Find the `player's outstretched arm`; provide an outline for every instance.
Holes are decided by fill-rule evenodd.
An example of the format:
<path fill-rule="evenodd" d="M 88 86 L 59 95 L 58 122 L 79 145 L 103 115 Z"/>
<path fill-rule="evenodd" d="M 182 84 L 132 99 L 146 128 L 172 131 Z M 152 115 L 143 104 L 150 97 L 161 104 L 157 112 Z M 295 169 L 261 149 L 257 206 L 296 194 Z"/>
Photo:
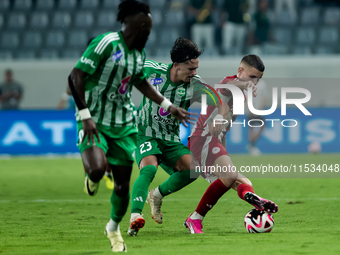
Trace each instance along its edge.
<path fill-rule="evenodd" d="M 145 79 L 139 84 L 136 84 L 135 87 L 143 94 L 151 100 L 161 106 L 164 110 L 168 111 L 176 118 L 185 126 L 187 127 L 187 125 L 185 122 L 193 124 L 194 123 L 190 120 L 194 120 L 196 119 L 189 116 L 192 115 L 196 115 L 189 112 L 181 108 L 175 106 L 167 99 L 163 96 Z"/>
<path fill-rule="evenodd" d="M 88 74 L 79 69 L 74 68 L 68 78 L 68 83 L 78 109 L 78 112 L 82 121 L 84 133 L 83 139 L 81 143 L 87 138 L 87 144 L 89 145 L 91 140 L 93 145 L 95 145 L 95 135 L 97 138 L 100 144 L 100 140 L 95 122 L 92 120 L 90 112 L 86 105 L 85 96 L 85 92 L 84 77 Z"/>

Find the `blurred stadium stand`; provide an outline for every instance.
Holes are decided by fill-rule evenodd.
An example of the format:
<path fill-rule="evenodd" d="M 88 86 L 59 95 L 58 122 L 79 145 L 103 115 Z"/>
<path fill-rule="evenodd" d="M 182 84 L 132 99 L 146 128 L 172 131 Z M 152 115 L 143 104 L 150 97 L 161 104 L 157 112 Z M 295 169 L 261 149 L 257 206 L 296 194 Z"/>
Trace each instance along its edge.
<path fill-rule="evenodd" d="M 39 59 L 78 58 L 85 48 L 89 39 L 107 31 L 118 31 L 121 25 L 115 21 L 119 0 L 0 0 L 0 59 L 27 59 L 32 58 Z M 284 54 L 300 55 L 317 54 L 340 54 L 339 40 L 340 8 L 338 4 L 328 5 L 320 4 L 320 1 L 306 0 L 295 0 L 299 2 L 297 11 L 298 15 L 297 19 L 292 18 L 290 12 L 284 8 L 271 22 L 271 27 L 275 41 L 273 45 L 266 46 L 261 54 L 267 55 Z M 188 37 L 186 26 L 187 19 L 185 1 L 165 0 L 148 0 L 152 9 L 154 27 L 146 48 L 148 56 L 167 56 L 170 48 L 178 36 Z M 252 45 L 248 45 L 243 53 L 248 53 Z"/>

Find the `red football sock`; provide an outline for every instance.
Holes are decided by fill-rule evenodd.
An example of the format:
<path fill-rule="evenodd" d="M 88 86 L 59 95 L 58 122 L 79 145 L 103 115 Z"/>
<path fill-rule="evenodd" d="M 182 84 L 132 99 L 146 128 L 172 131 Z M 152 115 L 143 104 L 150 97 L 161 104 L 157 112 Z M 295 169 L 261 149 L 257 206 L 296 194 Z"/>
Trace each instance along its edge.
<path fill-rule="evenodd" d="M 220 197 L 222 197 L 230 188 L 225 186 L 220 180 L 221 179 L 218 179 L 215 181 L 210 185 L 201 199 L 196 209 L 197 213 L 203 216 L 205 216 L 208 211 L 212 209 L 212 207 L 216 204 Z"/>
<path fill-rule="evenodd" d="M 237 189 L 238 196 L 243 200 L 244 200 L 244 197 L 245 193 L 250 192 L 255 193 L 253 187 L 250 185 L 243 183 L 244 184 L 240 184 Z"/>

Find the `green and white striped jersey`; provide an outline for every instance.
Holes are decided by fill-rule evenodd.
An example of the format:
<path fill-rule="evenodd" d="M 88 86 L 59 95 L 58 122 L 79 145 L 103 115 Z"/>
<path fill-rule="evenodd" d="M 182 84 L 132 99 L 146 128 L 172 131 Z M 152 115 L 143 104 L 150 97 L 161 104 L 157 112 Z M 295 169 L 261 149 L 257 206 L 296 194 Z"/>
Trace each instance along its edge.
<path fill-rule="evenodd" d="M 80 59 L 75 67 L 89 74 L 84 80 L 85 86 L 85 97 L 87 106 L 89 109 L 93 120 L 97 123 L 105 126 L 116 127 L 133 126 L 136 122 L 136 108 L 131 99 L 131 92 L 133 84 L 140 84 L 146 76 L 143 70 L 143 66 L 145 59 L 145 49 L 141 52 L 135 49 L 129 50 L 124 41 L 121 32 L 110 32 L 98 36 L 92 41 Z M 80 122 L 80 118 L 77 108 L 76 116 L 76 120 Z"/>
<path fill-rule="evenodd" d="M 150 60 L 146 60 L 144 66 L 144 70 L 147 76 L 148 81 L 164 96 L 170 100 L 174 105 L 187 110 L 192 103 L 201 100 L 201 95 L 207 91 L 207 87 L 202 84 L 206 83 L 197 75 L 192 78 L 190 83 L 173 83 L 170 79 L 170 71 L 173 64 L 168 64 L 158 63 Z M 179 132 L 180 130 L 180 122 L 168 112 L 152 101 L 144 96 L 139 108 L 138 129 L 138 134 L 144 136 L 157 138 L 168 141 L 180 142 Z M 207 96 L 207 104 L 214 105 L 218 101 L 217 97 L 212 98 Z"/>

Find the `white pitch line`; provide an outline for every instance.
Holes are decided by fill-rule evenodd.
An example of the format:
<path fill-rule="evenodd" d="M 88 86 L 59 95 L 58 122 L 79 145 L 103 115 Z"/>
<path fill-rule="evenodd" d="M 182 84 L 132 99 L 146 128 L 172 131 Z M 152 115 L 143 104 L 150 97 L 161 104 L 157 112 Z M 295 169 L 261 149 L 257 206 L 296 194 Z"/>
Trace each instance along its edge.
<path fill-rule="evenodd" d="M 96 202 L 94 203 L 103 202 L 108 202 L 111 200 L 107 199 L 96 199 L 92 200 L 78 199 L 58 199 L 54 200 L 44 199 L 38 199 L 34 200 L 0 200 L 0 203 L 81 203 Z M 300 201 L 302 202 L 306 200 L 313 201 L 325 201 L 336 200 L 340 200 L 340 198 L 336 197 L 332 197 L 328 198 L 299 198 L 279 199 L 271 199 L 274 201 Z M 164 199 L 163 201 L 193 201 L 199 201 L 199 199 Z M 218 201 L 231 201 L 231 199 L 221 199 Z"/>

